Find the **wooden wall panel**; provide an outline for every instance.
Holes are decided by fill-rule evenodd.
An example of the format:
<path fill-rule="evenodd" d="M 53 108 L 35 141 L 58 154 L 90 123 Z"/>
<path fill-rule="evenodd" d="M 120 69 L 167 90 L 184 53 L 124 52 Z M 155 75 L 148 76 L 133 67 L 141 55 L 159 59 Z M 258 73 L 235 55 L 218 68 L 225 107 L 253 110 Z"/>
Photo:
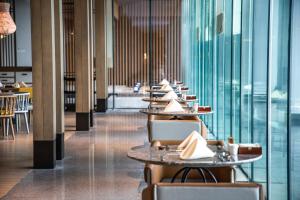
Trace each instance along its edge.
<path fill-rule="evenodd" d="M 109 84 L 132 86 L 137 82 L 149 84 L 149 76 L 150 70 L 153 70 L 153 81 L 157 82 L 163 78 L 171 80 L 181 80 L 180 57 L 181 47 L 180 43 L 181 31 L 181 0 L 151 0 L 151 20 L 152 24 L 150 33 L 150 14 L 149 12 L 150 0 L 119 0 L 117 9 L 120 17 L 114 19 L 115 26 L 114 33 L 114 40 L 115 44 L 114 55 L 114 67 L 109 70 Z M 149 65 L 150 41 L 152 45 L 152 66 Z M 152 34 L 152 41 L 149 40 L 149 34 Z"/>

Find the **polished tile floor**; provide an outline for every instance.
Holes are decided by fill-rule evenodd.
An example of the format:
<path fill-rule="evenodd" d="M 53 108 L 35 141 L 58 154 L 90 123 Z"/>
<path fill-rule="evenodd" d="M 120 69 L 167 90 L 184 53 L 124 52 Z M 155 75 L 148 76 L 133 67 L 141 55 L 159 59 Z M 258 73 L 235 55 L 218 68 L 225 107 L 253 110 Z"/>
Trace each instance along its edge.
<path fill-rule="evenodd" d="M 56 169 L 50 170 L 29 170 L 32 157 L 32 147 L 30 142 L 22 147 L 18 146 L 18 141 L 9 148 L 17 148 L 19 151 L 11 154 L 12 159 L 19 159 L 21 163 L 27 163 L 19 168 L 29 171 L 26 176 L 2 198 L 7 200 L 14 199 L 84 199 L 123 200 L 127 199 L 129 200 L 140 199 L 140 192 L 143 185 L 143 165 L 126 157 L 126 153 L 129 148 L 136 145 L 142 144 L 147 140 L 146 129 L 146 117 L 136 112 L 114 112 L 103 115 L 99 114 L 95 114 L 95 126 L 88 132 L 78 132 L 70 136 L 68 140 L 65 142 L 66 156 L 64 160 L 57 163 Z M 71 133 L 75 128 L 74 120 L 74 115 L 67 115 L 66 127 Z M 21 155 L 18 152 L 23 152 Z"/>

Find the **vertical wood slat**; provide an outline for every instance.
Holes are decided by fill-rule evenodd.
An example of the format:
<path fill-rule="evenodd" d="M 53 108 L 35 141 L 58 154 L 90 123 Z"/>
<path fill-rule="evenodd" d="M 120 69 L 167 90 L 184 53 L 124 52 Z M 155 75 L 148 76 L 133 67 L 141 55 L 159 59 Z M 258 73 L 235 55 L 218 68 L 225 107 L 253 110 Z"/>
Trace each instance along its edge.
<path fill-rule="evenodd" d="M 139 76 L 138 71 L 140 67 L 138 61 L 138 52 L 139 54 L 138 46 L 139 42 L 138 38 L 139 34 L 139 28 L 136 23 L 138 23 L 138 12 L 136 3 L 133 3 L 131 4 L 132 8 L 133 8 L 131 13 L 132 17 L 131 16 L 132 23 L 132 27 L 129 28 L 132 28 L 134 31 L 134 41 L 133 50 L 131 56 L 133 59 L 133 63 L 134 63 L 132 67 L 132 75 L 131 73 L 132 84 L 138 80 Z"/>
<path fill-rule="evenodd" d="M 178 69 L 178 73 L 176 79 L 179 80 L 183 80 L 182 78 L 181 61 L 181 55 L 180 57 L 181 49 L 181 42 L 178 42 L 177 53 L 178 51 L 177 55 L 178 63 L 177 67 Z M 179 4 L 178 13 L 177 19 L 178 21 L 178 30 L 177 28 L 178 37 L 180 40 L 178 41 L 181 41 L 181 7 L 182 9 L 181 5 L 181 1 L 179 0 L 178 1 L 178 6 Z"/>

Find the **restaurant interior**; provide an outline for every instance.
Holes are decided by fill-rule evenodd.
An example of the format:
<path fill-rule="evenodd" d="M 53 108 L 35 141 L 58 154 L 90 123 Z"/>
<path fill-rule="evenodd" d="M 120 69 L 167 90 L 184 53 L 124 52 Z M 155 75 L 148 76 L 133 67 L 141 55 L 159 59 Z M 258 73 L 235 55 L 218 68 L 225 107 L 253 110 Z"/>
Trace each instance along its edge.
<path fill-rule="evenodd" d="M 214 199 L 231 200 L 300 200 L 300 90 L 296 88 L 300 83 L 300 0 L 0 0 L 0 199 L 9 200 L 28 199 L 145 200 L 210 200 Z"/>

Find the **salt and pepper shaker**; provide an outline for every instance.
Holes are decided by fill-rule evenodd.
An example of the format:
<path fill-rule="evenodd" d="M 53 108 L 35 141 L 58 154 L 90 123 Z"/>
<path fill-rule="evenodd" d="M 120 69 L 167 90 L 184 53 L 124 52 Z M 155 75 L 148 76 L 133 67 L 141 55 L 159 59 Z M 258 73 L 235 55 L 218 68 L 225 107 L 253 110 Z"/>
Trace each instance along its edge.
<path fill-rule="evenodd" d="M 194 103 L 193 108 L 193 109 L 196 113 L 198 111 L 198 107 L 199 107 L 198 103 Z"/>
<path fill-rule="evenodd" d="M 181 86 L 179 85 L 177 89 L 179 93 L 181 90 Z"/>

